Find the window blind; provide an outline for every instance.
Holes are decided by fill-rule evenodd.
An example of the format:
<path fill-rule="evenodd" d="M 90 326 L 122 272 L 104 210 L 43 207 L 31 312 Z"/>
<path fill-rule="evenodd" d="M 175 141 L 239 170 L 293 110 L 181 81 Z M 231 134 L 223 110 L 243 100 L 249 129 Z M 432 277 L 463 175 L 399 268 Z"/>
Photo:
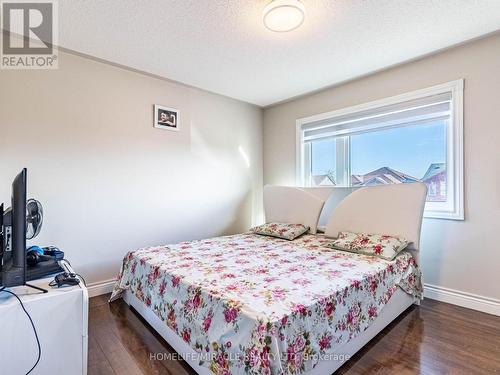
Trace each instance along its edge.
<path fill-rule="evenodd" d="M 410 125 L 437 120 L 449 119 L 451 114 L 451 106 L 452 96 L 451 92 L 435 95 L 372 109 L 364 110 L 354 113 L 338 116 L 324 120 L 312 122 L 302 125 L 303 137 L 304 142 L 326 138 L 348 135 L 352 135 L 360 133 L 405 125 Z"/>

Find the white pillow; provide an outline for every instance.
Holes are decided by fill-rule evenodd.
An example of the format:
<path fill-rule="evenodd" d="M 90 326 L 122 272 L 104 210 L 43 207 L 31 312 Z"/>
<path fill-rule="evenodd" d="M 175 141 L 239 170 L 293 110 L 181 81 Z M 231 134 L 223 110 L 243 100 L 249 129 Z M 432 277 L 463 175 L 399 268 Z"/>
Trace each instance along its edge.
<path fill-rule="evenodd" d="M 324 204 L 323 200 L 309 193 L 302 189 L 294 187 L 278 186 L 266 185 L 264 188 L 264 207 L 266 219 L 266 223 L 270 223 L 274 222 L 296 224 L 302 224 L 309 227 L 311 235 L 316 233 L 319 217 Z"/>

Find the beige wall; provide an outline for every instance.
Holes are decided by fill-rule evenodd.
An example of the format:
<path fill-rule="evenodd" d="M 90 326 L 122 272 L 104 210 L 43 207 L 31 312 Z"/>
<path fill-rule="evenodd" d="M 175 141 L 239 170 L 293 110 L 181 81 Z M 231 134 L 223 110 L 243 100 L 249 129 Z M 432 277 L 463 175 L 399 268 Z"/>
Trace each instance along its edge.
<path fill-rule="evenodd" d="M 17 172 L 25 165 L 29 171 L 29 195 L 41 200 L 45 210 L 44 229 L 34 243 L 59 246 L 78 271 L 92 283 L 112 278 L 118 273 L 122 258 L 126 252 L 143 246 L 163 244 L 246 230 L 260 214 L 262 179 L 262 111 L 257 107 L 220 96 L 61 52 L 58 71 L 0 71 L 0 201 L 7 202 L 10 198 L 10 183 Z M 178 108 L 181 112 L 181 131 L 177 133 L 153 128 L 153 103 Z M 250 160 L 249 169 L 239 150 L 240 146 Z"/>
<path fill-rule="evenodd" d="M 499 243 L 500 225 L 500 34 L 493 36 L 410 63 L 273 107 L 264 110 L 264 182 L 268 184 L 295 184 L 295 119 L 333 110 L 419 89 L 461 78 L 465 78 L 465 119 L 465 199 L 466 221 L 424 219 L 422 237 L 422 264 L 426 283 L 493 298 L 500 299 L 500 248 Z"/>

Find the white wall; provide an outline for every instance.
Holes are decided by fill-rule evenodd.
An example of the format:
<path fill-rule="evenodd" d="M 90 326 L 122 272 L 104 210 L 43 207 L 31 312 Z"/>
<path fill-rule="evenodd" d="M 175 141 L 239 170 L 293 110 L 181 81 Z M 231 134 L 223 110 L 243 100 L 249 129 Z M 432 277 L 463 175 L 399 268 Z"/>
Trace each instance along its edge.
<path fill-rule="evenodd" d="M 268 108 L 264 111 L 264 182 L 268 184 L 295 184 L 295 119 L 367 102 L 458 79 L 465 78 L 465 119 L 465 221 L 456 221 L 433 219 L 424 220 L 422 239 L 422 264 L 426 283 L 463 292 L 475 294 L 496 299 L 498 310 L 500 295 L 500 248 L 499 243 L 500 221 L 500 33 L 490 37 L 410 63 L 279 105 Z"/>
<path fill-rule="evenodd" d="M 44 206 L 45 220 L 42 232 L 32 243 L 59 246 L 77 270 L 91 283 L 114 278 L 126 251 L 145 246 L 172 243 L 179 241 L 244 231 L 260 218 L 262 182 L 262 111 L 257 107 L 217 95 L 61 52 L 58 71 L 0 71 L 0 201 L 10 201 L 10 184 L 16 173 L 26 166 L 29 171 L 29 196 L 38 198 Z M 177 133 L 153 128 L 153 103 L 178 108 L 181 112 L 181 131 Z M 239 147 L 248 155 L 251 164 L 248 168 Z"/>

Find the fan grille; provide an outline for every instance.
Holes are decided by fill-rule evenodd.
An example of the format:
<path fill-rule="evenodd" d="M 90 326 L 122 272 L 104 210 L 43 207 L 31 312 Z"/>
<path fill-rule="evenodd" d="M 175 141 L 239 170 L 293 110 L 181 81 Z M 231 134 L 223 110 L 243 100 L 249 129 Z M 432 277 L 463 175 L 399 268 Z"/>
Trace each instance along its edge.
<path fill-rule="evenodd" d="M 42 226 L 43 220 L 43 210 L 42 206 L 40 202 L 34 199 L 28 199 L 26 207 L 26 239 L 30 240 L 36 237 L 40 232 Z"/>

